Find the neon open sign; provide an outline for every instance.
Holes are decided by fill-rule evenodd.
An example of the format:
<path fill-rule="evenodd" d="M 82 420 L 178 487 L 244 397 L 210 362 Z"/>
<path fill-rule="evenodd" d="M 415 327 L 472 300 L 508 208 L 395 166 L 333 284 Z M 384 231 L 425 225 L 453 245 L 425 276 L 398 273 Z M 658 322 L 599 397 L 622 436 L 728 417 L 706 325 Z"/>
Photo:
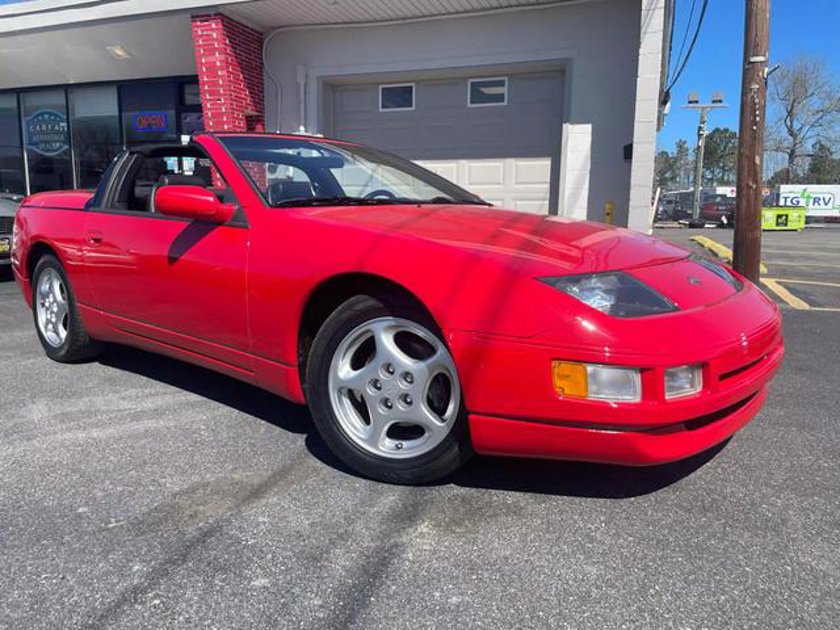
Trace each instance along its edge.
<path fill-rule="evenodd" d="M 134 114 L 133 119 L 133 129 L 139 132 L 167 132 L 169 129 L 169 117 L 168 112 L 141 111 Z"/>

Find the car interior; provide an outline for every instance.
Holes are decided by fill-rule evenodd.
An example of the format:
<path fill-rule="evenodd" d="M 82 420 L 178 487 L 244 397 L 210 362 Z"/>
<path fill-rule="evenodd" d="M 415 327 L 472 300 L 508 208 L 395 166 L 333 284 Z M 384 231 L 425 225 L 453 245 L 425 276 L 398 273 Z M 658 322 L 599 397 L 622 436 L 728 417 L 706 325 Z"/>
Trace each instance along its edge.
<path fill-rule="evenodd" d="M 114 205 L 116 209 L 129 211 L 155 213 L 154 201 L 156 192 L 162 187 L 170 185 L 182 185 L 199 186 L 213 192 L 222 203 L 235 203 L 236 199 L 230 189 L 217 173 L 214 177 L 214 169 L 209 159 L 196 149 L 189 146 L 157 146 L 129 153 L 129 163 L 121 184 L 115 196 Z"/>

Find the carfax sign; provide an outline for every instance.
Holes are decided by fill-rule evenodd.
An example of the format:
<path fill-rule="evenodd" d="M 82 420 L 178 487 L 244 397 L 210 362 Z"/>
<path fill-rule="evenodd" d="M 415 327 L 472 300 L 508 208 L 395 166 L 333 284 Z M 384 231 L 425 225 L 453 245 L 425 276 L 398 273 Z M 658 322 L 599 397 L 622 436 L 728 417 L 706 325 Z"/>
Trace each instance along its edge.
<path fill-rule="evenodd" d="M 26 119 L 25 123 L 26 147 L 45 156 L 56 156 L 69 148 L 69 135 L 66 115 L 54 110 L 45 109 L 37 111 Z"/>

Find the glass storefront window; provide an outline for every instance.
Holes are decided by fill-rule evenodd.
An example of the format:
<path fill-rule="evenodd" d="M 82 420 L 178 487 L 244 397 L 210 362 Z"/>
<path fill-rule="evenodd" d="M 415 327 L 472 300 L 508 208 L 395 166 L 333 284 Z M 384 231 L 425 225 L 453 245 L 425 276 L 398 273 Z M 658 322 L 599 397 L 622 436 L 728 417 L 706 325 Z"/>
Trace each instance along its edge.
<path fill-rule="evenodd" d="M 25 194 L 26 190 L 23 157 L 21 145 L 20 124 L 18 113 L 16 94 L 0 94 L 0 192 Z"/>
<path fill-rule="evenodd" d="M 174 81 L 150 81 L 120 85 L 120 99 L 123 110 L 122 116 L 125 141 L 127 145 L 152 142 L 168 142 L 177 140 L 176 117 L 177 85 Z"/>
<path fill-rule="evenodd" d="M 113 158 L 121 149 L 118 100 L 116 85 L 91 87 L 71 88 L 68 93 L 70 112 L 72 142 L 79 188 L 96 188 L 102 174 Z"/>
<path fill-rule="evenodd" d="M 30 194 L 46 190 L 97 187 L 102 174 L 116 154 L 125 146 L 163 142 L 177 142 L 180 136 L 190 135 L 204 129 L 199 89 L 195 78 L 176 77 L 167 79 L 141 80 L 130 82 L 45 88 L 0 93 L 0 193 Z"/>
<path fill-rule="evenodd" d="M 65 93 L 63 88 L 21 93 L 21 118 L 29 179 L 29 192 L 34 193 L 42 191 L 73 188 L 73 174 Z"/>

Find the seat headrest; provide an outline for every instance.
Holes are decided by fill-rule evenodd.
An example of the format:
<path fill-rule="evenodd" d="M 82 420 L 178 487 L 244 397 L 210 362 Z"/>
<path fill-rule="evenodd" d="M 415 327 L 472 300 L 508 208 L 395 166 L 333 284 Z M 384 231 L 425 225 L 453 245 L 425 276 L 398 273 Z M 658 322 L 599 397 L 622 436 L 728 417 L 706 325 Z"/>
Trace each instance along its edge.
<path fill-rule="evenodd" d="M 174 174 L 164 174 L 158 180 L 158 186 L 175 185 L 191 185 L 204 187 L 208 184 L 203 179 L 203 178 L 192 175 Z"/>
<path fill-rule="evenodd" d="M 299 199 L 309 199 L 314 197 L 314 192 L 310 182 L 281 180 L 282 181 L 276 181 L 269 185 L 267 189 L 267 199 L 269 204 L 275 204 L 284 201 Z"/>

